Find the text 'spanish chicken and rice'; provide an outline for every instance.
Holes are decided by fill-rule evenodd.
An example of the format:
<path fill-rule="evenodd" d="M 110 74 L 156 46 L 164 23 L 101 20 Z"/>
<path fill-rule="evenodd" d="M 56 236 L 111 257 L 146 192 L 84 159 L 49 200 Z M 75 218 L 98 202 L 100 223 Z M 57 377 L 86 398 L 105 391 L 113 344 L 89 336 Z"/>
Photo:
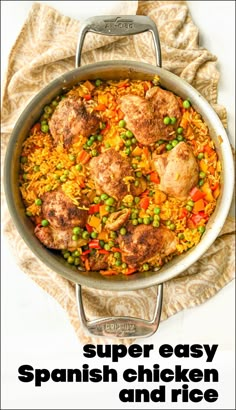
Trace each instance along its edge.
<path fill-rule="evenodd" d="M 61 251 L 67 262 L 87 271 L 99 271 L 104 275 L 122 274 L 128 275 L 138 271 L 146 271 L 160 267 L 169 260 L 198 244 L 210 216 L 214 210 L 220 191 L 220 180 L 221 166 L 207 127 L 200 115 L 193 109 L 189 100 L 183 100 L 169 91 L 162 89 L 156 77 L 152 82 L 128 80 L 116 81 L 88 81 L 82 82 L 54 100 L 46 106 L 40 120 L 33 127 L 23 146 L 21 158 L 20 188 L 27 214 L 35 224 L 35 235 L 48 248 Z"/>

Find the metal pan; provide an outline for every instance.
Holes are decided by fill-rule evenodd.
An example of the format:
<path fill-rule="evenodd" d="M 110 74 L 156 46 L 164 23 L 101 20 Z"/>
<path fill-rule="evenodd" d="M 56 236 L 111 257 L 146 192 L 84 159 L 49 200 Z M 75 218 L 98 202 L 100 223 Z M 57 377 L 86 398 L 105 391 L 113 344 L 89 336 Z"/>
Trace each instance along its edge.
<path fill-rule="evenodd" d="M 145 337 L 154 333 L 158 329 L 161 311 L 163 288 L 163 283 L 177 276 L 201 257 L 215 240 L 223 226 L 229 210 L 233 194 L 234 176 L 234 170 L 232 154 L 227 135 L 221 122 L 217 115 L 205 99 L 190 85 L 182 79 L 161 67 L 161 52 L 157 28 L 152 20 L 144 16 L 104 16 L 91 18 L 85 21 L 80 31 L 76 56 L 76 69 L 68 72 L 52 82 L 36 95 L 23 112 L 15 126 L 9 142 L 4 165 L 4 181 L 7 203 L 15 225 L 20 234 L 33 253 L 51 269 L 76 284 L 76 291 L 79 315 L 83 324 L 91 334 L 113 337 Z M 199 244 L 186 253 L 174 258 L 159 270 L 139 273 L 128 276 L 105 277 L 96 272 L 79 271 L 76 267 L 68 266 L 62 256 L 55 252 L 45 248 L 34 235 L 34 226 L 26 216 L 24 207 L 19 190 L 18 181 L 21 147 L 31 128 L 43 112 L 43 107 L 66 88 L 71 87 L 80 81 L 99 78 L 103 80 L 112 79 L 152 79 L 156 74 L 160 77 L 162 86 L 182 97 L 183 99 L 190 98 L 193 107 L 201 114 L 208 126 L 222 165 L 221 195 L 218 199 L 216 208 L 208 223 L 207 228 Z M 116 317 L 104 318 L 88 322 L 83 308 L 81 289 L 81 285 L 103 290 L 118 291 L 129 291 L 158 285 L 157 303 L 153 319 L 149 321 L 131 317 Z M 150 30 L 153 38 L 156 55 L 157 66 L 128 60 L 105 61 L 80 67 L 81 53 L 86 32 L 115 36 L 124 36 L 142 33 Z"/>

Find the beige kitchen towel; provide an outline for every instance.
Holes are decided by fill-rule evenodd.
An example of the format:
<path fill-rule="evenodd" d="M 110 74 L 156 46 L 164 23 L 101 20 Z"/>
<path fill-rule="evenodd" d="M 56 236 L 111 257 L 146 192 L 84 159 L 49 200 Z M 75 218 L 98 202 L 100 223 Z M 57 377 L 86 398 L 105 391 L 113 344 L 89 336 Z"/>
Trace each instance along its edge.
<path fill-rule="evenodd" d="M 74 68 L 75 51 L 80 23 L 59 13 L 45 4 L 35 2 L 10 54 L 3 92 L 2 117 L 2 161 L 4 158 L 6 147 L 12 130 L 17 119 L 29 101 L 46 85 L 56 77 Z M 162 51 L 163 67 L 180 76 L 197 88 L 215 109 L 226 127 L 226 109 L 217 104 L 217 92 L 219 73 L 216 67 L 217 58 L 198 44 L 198 28 L 194 25 L 185 1 L 120 1 L 120 14 L 133 14 L 146 15 L 153 19 L 159 30 Z M 164 298 L 162 320 L 166 319 L 182 309 L 198 305 L 213 296 L 234 277 L 234 220 L 228 219 L 218 238 L 202 258 L 179 276 L 164 285 Z M 24 271 L 47 292 L 55 298 L 67 312 L 70 320 L 82 343 L 105 343 L 104 339 L 87 337 L 78 321 L 74 284 L 49 269 L 33 255 L 16 231 L 6 207 L 3 193 L 2 197 L 3 209 L 4 231 L 13 247 L 19 266 Z M 89 319 L 98 317 L 123 315 L 147 318 L 152 317 L 156 299 L 156 287 L 131 292 L 108 293 L 103 291 L 83 288 L 83 296 L 86 313 Z M 90 33 L 86 38 L 83 50 L 82 65 L 102 60 L 131 59 L 155 64 L 154 49 L 150 33 L 121 38 L 96 36 Z"/>

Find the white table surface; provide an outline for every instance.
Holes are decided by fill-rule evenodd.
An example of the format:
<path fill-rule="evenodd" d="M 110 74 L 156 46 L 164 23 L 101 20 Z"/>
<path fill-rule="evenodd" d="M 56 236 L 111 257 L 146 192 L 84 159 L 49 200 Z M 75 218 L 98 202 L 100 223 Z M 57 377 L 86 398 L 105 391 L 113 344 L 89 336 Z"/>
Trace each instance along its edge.
<path fill-rule="evenodd" d="M 119 401 L 118 394 L 122 384 L 113 383 L 99 384 L 85 383 L 47 383 L 42 387 L 36 387 L 31 383 L 21 383 L 18 379 L 18 367 L 23 364 L 29 364 L 34 367 L 51 369 L 80 367 L 87 362 L 82 353 L 83 346 L 78 341 L 65 313 L 60 306 L 25 275 L 16 265 L 9 245 L 3 236 L 2 244 L 2 409 L 68 409 L 137 408 L 156 408 L 157 404 L 151 402 L 138 405 L 123 404 Z M 234 325 L 235 315 L 234 296 L 234 282 L 231 282 L 213 298 L 202 305 L 179 313 L 161 324 L 157 333 L 151 338 L 137 341 L 141 344 L 154 344 L 156 350 L 160 344 L 168 343 L 174 346 L 179 343 L 190 344 L 219 344 L 218 351 L 212 365 L 220 372 L 220 382 L 215 386 L 208 386 L 217 389 L 220 396 L 218 401 L 213 404 L 202 403 L 195 405 L 188 403 L 177 405 L 169 402 L 160 404 L 162 409 L 179 408 L 189 409 L 200 408 L 234 409 Z M 218 102 L 227 107 L 229 126 L 229 138 L 234 142 L 235 98 L 234 91 L 235 19 L 235 1 L 189 1 L 189 5 L 193 19 L 200 30 L 200 43 L 218 57 L 218 64 L 221 74 Z M 29 1 L 2 1 L 2 74 L 6 70 L 8 54 L 33 2 Z M 107 1 L 44 1 L 69 16 L 79 18 L 102 14 L 113 8 L 117 2 Z M 155 362 L 165 367 L 176 365 L 175 358 L 167 362 L 154 355 L 149 363 L 150 368 Z M 127 358 L 117 365 L 106 362 L 119 371 L 123 368 L 134 366 L 134 360 Z M 206 363 L 202 360 L 185 360 L 185 367 L 196 367 L 203 368 Z M 105 362 L 101 359 L 93 359 L 89 367 L 101 367 Z M 204 390 L 206 386 L 194 385 Z M 148 361 L 143 362 L 148 368 Z M 130 385 L 125 388 L 136 388 Z M 147 388 L 152 386 L 141 385 Z"/>

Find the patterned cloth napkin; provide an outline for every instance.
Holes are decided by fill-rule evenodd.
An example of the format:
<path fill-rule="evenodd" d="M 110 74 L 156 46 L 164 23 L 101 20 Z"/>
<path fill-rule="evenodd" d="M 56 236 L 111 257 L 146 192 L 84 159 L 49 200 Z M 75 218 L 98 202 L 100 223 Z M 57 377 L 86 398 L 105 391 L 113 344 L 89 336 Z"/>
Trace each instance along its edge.
<path fill-rule="evenodd" d="M 12 130 L 17 119 L 29 101 L 48 83 L 65 72 L 74 68 L 74 59 L 80 23 L 59 13 L 45 4 L 35 3 L 11 51 L 3 91 L 2 120 L 2 155 L 4 160 L 5 150 Z M 216 66 L 216 57 L 198 44 L 198 29 L 194 24 L 184 1 L 121 1 L 119 14 L 136 14 L 150 16 L 157 25 L 159 31 L 162 51 L 163 67 L 173 72 L 193 85 L 210 102 L 226 127 L 226 109 L 217 104 L 217 91 L 219 76 Z M 162 316 L 163 320 L 183 309 L 201 304 L 214 295 L 234 278 L 234 220 L 228 219 L 216 241 L 198 262 L 194 263 L 188 270 L 165 284 Z M 3 193 L 3 208 L 4 231 L 13 247 L 17 262 L 21 268 L 25 272 L 47 292 L 55 298 L 67 312 L 70 320 L 79 338 L 82 343 L 105 343 L 104 339 L 87 337 L 78 321 L 74 284 L 49 269 L 35 257 L 16 231 L 6 207 Z M 156 300 L 156 287 L 130 292 L 106 292 L 83 287 L 83 299 L 88 319 L 99 317 L 120 315 L 140 317 L 148 319 L 152 316 Z M 149 33 L 122 38 L 98 36 L 89 33 L 84 44 L 82 59 L 82 65 L 102 60 L 131 59 L 155 64 L 154 49 Z"/>

